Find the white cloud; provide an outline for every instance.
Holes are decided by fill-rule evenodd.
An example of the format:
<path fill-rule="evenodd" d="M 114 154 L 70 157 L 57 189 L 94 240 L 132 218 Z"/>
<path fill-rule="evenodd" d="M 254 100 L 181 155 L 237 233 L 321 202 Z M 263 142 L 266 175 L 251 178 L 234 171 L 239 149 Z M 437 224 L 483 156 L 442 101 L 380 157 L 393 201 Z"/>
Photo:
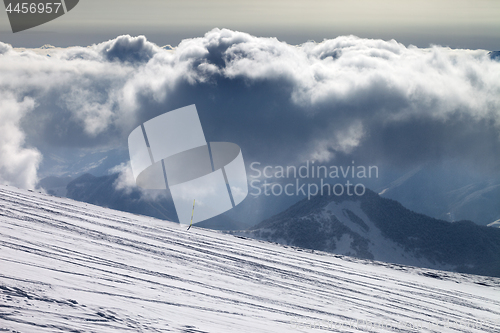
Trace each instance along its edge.
<path fill-rule="evenodd" d="M 326 131 L 331 135 L 328 137 L 319 139 L 312 143 L 312 147 L 306 151 L 304 156 L 301 156 L 301 160 L 314 160 L 323 163 L 332 160 L 335 156 L 335 152 L 339 152 L 348 154 L 359 145 L 364 135 L 364 131 L 361 122 L 353 122 L 348 128 L 336 130 Z"/>
<path fill-rule="evenodd" d="M 0 93 L 0 182 L 4 184 L 17 186 L 23 188 L 34 188 L 37 181 L 37 170 L 38 166 L 41 161 L 41 155 L 36 149 L 24 147 L 24 141 L 25 137 L 24 133 L 20 130 L 19 123 L 22 117 L 34 108 L 34 101 L 28 97 L 20 101 L 10 94 L 6 93 Z"/>
<path fill-rule="evenodd" d="M 114 185 L 115 189 L 124 191 L 129 195 L 133 190 L 137 188 L 131 167 L 130 162 L 126 163 L 122 163 L 110 169 L 109 172 L 110 174 L 118 173 L 119 175 L 117 179 L 115 180 Z"/>
<path fill-rule="evenodd" d="M 335 157 L 337 152 L 345 154 L 367 151 L 389 160 L 406 159 L 401 152 L 423 147 L 422 152 L 413 154 L 415 160 L 432 158 L 429 147 L 434 149 L 433 154 L 466 155 L 472 152 L 490 157 L 500 152 L 500 63 L 489 58 L 486 50 L 455 50 L 437 46 L 427 49 L 408 47 L 394 41 L 362 39 L 354 36 L 343 36 L 320 43 L 309 42 L 299 46 L 290 45 L 273 38 L 260 38 L 236 31 L 214 29 L 203 37 L 184 40 L 173 50 L 162 49 L 141 37 L 123 36 L 94 46 L 19 52 L 0 42 L 0 93 L 3 97 L 0 118 L 7 120 L 1 124 L 15 134 L 1 134 L 0 149 L 3 154 L 13 154 L 7 163 L 3 157 L 0 179 L 26 187 L 36 182 L 36 170 L 41 158 L 36 149 L 24 147 L 24 136 L 31 145 L 74 147 L 93 147 L 111 145 L 125 145 L 128 133 L 140 123 L 166 111 L 193 103 L 197 104 L 199 110 L 209 112 L 212 117 L 202 114 L 205 129 L 212 133 L 224 133 L 224 140 L 247 143 L 243 148 L 252 155 L 286 157 L 293 161 L 305 157 L 326 161 Z M 476 149 L 481 140 L 489 140 L 488 148 Z M 406 128 L 400 134 L 396 128 Z M 408 147 L 391 146 L 399 143 Z"/>
<path fill-rule="evenodd" d="M 157 201 L 158 199 L 162 199 L 169 198 L 165 190 L 145 190 L 137 186 L 134 178 L 130 163 L 130 161 L 128 162 L 119 164 L 112 168 L 107 171 L 111 174 L 118 174 L 118 178 L 114 181 L 113 185 L 115 189 L 130 194 L 134 191 L 139 191 L 142 199 L 148 201 Z"/>

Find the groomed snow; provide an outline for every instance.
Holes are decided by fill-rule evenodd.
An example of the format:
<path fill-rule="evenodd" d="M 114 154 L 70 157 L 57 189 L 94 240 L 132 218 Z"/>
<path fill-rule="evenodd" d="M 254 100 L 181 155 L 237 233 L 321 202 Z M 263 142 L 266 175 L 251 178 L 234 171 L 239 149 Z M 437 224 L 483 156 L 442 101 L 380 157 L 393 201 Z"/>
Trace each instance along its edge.
<path fill-rule="evenodd" d="M 111 210 L 74 201 L 0 185 L 0 331 L 15 332 L 176 332 L 345 332 L 498 332 L 500 328 L 500 279 L 438 271 L 355 259 L 242 238 L 194 227 L 189 232 L 178 224 Z"/>

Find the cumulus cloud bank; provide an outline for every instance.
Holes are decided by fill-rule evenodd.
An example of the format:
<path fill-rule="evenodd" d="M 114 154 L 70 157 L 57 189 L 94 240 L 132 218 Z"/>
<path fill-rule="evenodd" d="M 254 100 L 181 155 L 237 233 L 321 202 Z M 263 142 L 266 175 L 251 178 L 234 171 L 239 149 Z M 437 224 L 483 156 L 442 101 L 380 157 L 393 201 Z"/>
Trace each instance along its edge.
<path fill-rule="evenodd" d="M 442 158 L 458 158 L 498 168 L 500 149 L 500 66 L 485 50 L 457 50 L 436 46 L 426 49 L 405 46 L 395 41 L 363 39 L 352 36 L 343 36 L 319 43 L 309 42 L 298 46 L 290 45 L 273 38 L 258 38 L 242 32 L 214 29 L 200 38 L 183 40 L 174 50 L 163 49 L 140 37 L 123 36 L 94 46 L 19 52 L 0 42 L 0 120 L 4 129 L 0 134 L 0 180 L 23 187 L 33 187 L 41 157 L 38 151 L 52 147 L 94 148 L 126 146 L 126 139 L 131 130 L 144 121 L 169 110 L 196 103 L 207 140 L 236 142 L 243 148 L 247 161 L 258 160 L 271 163 L 300 163 L 307 159 L 328 162 L 345 158 L 397 165 L 412 165 Z"/>
<path fill-rule="evenodd" d="M 41 159 L 41 154 L 36 149 L 23 147 L 25 136 L 19 127 L 20 119 L 34 107 L 34 103 L 32 99 L 28 98 L 17 100 L 10 94 L 0 92 L 0 181 L 2 184 L 13 185 L 20 187 L 33 187 L 37 179 L 37 168 Z"/>

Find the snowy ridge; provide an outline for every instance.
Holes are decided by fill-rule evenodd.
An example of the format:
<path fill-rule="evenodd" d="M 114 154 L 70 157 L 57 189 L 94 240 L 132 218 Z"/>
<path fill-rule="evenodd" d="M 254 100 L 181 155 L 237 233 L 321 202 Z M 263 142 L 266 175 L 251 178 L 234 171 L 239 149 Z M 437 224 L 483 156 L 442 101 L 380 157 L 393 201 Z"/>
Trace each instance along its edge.
<path fill-rule="evenodd" d="M 397 264 L 489 276 L 500 277 L 500 234 L 499 230 L 477 225 L 470 221 L 449 222 L 432 218 L 409 210 L 396 201 L 384 198 L 367 189 L 365 196 L 317 196 L 300 201 L 284 211 L 256 225 L 249 230 L 239 231 L 229 231 L 228 233 L 277 243 L 361 258 L 389 262 Z"/>
<path fill-rule="evenodd" d="M 332 201 L 319 211 L 308 213 L 304 216 L 299 217 L 294 221 L 290 215 L 290 220 L 279 225 L 262 227 L 257 226 L 256 230 L 230 231 L 226 233 L 292 246 L 297 246 L 297 237 L 303 237 L 308 234 L 301 232 L 290 234 L 286 232 L 298 227 L 297 222 L 312 230 L 319 225 L 320 234 L 324 230 L 328 235 L 326 240 L 320 239 L 316 242 L 309 237 L 309 242 L 299 243 L 308 248 L 323 250 L 337 254 L 377 260 L 397 264 L 438 269 L 453 270 L 453 266 L 440 263 L 431 262 L 424 257 L 420 256 L 413 251 L 406 250 L 399 244 L 384 236 L 378 227 L 366 214 L 361 208 L 359 201 L 346 201 L 338 202 Z M 331 221 L 334 221 L 335 232 L 331 233 Z"/>
<path fill-rule="evenodd" d="M 177 224 L 99 207 L 66 199 L 0 186 L 0 331 L 15 332 L 233 332 L 310 332 L 319 331 L 369 332 L 497 332 L 500 328 L 500 279 L 388 264 L 299 249 L 220 233 L 194 227 L 188 232 Z"/>
<path fill-rule="evenodd" d="M 328 214 L 332 214 L 343 224 L 356 233 L 369 240 L 368 249 L 376 260 L 420 267 L 430 267 L 440 269 L 452 269 L 451 265 L 434 264 L 410 251 L 406 251 L 402 246 L 383 236 L 381 231 L 369 217 L 364 212 L 361 208 L 359 201 L 345 201 L 341 203 L 332 202 L 325 207 L 322 215 L 326 218 Z M 356 254 L 353 250 L 351 246 L 353 239 L 344 234 L 344 238 L 351 238 L 345 242 L 344 247 L 337 245 L 336 253 L 345 255 Z M 359 217 L 362 224 L 356 222 L 355 217 Z M 352 214 L 350 217 L 348 212 Z"/>

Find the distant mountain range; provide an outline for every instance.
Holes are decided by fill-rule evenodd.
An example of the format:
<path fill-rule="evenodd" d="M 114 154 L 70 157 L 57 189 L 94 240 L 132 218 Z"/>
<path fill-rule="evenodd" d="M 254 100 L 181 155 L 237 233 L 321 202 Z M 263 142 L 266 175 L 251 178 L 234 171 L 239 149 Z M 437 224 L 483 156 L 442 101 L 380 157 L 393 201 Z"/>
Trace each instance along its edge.
<path fill-rule="evenodd" d="M 147 198 L 136 188 L 128 191 L 122 190 L 117 190 L 114 184 L 119 176 L 118 173 L 97 177 L 87 173 L 75 179 L 68 177 L 46 177 L 39 182 L 38 187 L 46 189 L 47 193 L 55 196 L 64 197 L 104 207 L 137 214 L 149 216 L 170 221 L 177 222 L 178 220 L 174 205 L 167 193 L 163 192 L 156 196 Z M 236 230 L 245 229 L 250 226 L 243 224 L 231 216 L 225 215 L 206 220 L 197 224 L 198 227 L 217 230 Z"/>
<path fill-rule="evenodd" d="M 55 196 L 64 197 L 122 211 L 154 217 L 175 222 L 178 221 L 174 205 L 168 193 L 157 196 L 153 199 L 144 197 L 138 188 L 131 191 L 117 190 L 114 185 L 118 177 L 118 173 L 97 177 L 86 173 L 74 179 L 67 177 L 46 177 L 39 182 L 38 188 L 42 188 L 48 193 Z M 223 214 L 196 224 L 199 227 L 217 230 L 244 230 L 269 217 L 285 209 L 300 199 L 286 196 L 276 197 L 269 197 L 263 196 L 256 198 L 249 195 L 244 203 Z"/>
<path fill-rule="evenodd" d="M 46 190 L 49 194 L 60 197 L 66 197 L 67 193 L 67 185 L 74 179 L 69 176 L 61 177 L 53 176 L 49 176 L 39 181 L 37 188 L 42 188 Z"/>
<path fill-rule="evenodd" d="M 464 220 L 469 220 L 480 225 L 496 226 L 493 222 L 500 220 L 500 178 L 493 176 L 488 177 L 470 172 L 467 168 L 455 165 L 444 164 L 439 166 L 421 166 L 397 177 L 381 179 L 376 182 L 364 184 L 376 190 L 382 197 L 395 200 L 413 211 L 450 222 Z M 173 221 L 177 219 L 171 198 L 159 204 L 150 202 L 141 198 L 139 190 L 128 193 L 114 188 L 113 184 L 118 174 L 108 174 L 96 177 L 84 173 L 79 176 L 47 177 L 41 180 L 38 185 L 52 195 L 80 200 L 125 211 L 162 218 L 166 216 Z M 202 222 L 199 226 L 222 230 L 237 230 L 246 229 L 286 209 L 304 198 L 300 196 L 250 196 L 241 204 L 212 220 Z M 75 186 L 69 184 L 74 181 L 79 184 L 79 190 L 75 192 Z M 105 187 L 107 195 L 99 195 Z M 73 191 L 68 194 L 68 185 Z"/>
<path fill-rule="evenodd" d="M 236 231 L 230 232 L 237 235 L 315 250 L 401 264 L 483 275 L 500 277 L 500 229 L 479 226 L 470 221 L 449 222 L 413 212 L 394 200 L 384 198 L 367 189 L 365 196 L 315 196 L 310 200 L 304 199 L 283 212 L 264 221 L 247 231 Z"/>
<path fill-rule="evenodd" d="M 500 219 L 500 179 L 496 178 L 486 179 L 480 176 L 475 176 L 466 171 L 460 171 L 444 166 L 439 167 L 421 167 L 407 173 L 379 190 L 381 196 L 391 199 L 396 200 L 409 209 L 423 214 L 448 221 L 470 220 L 480 225 L 487 225 Z"/>
<path fill-rule="evenodd" d="M 114 184 L 118 177 L 118 174 L 96 177 L 90 174 L 85 174 L 68 183 L 66 197 L 76 200 L 93 204 L 104 207 L 132 213 L 149 216 L 161 219 L 173 221 L 177 219 L 176 213 L 172 203 L 166 197 L 159 197 L 155 200 L 145 200 L 138 189 L 134 189 L 130 191 L 116 190 Z"/>

